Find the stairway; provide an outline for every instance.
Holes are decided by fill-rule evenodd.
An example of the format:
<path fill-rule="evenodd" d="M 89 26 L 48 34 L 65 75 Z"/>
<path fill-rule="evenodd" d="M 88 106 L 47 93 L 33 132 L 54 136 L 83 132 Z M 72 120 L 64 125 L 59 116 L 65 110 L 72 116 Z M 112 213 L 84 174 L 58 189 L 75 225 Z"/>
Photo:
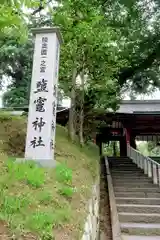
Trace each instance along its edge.
<path fill-rule="evenodd" d="M 114 192 L 116 200 L 116 204 L 118 212 L 122 236 L 122 240 L 160 240 L 160 188 L 156 185 L 153 184 L 151 179 L 144 175 L 143 171 L 134 164 L 131 159 L 127 158 L 118 158 L 111 157 L 113 158 L 108 158 L 109 162 L 110 172 L 112 177 Z"/>

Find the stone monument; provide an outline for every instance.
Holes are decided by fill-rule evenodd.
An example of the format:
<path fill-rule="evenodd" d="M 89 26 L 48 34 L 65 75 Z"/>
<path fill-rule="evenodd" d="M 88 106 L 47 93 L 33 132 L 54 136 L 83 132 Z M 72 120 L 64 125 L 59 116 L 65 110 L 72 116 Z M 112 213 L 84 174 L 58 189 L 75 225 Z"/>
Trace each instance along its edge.
<path fill-rule="evenodd" d="M 30 99 L 28 119 L 28 123 L 26 140 L 25 153 L 25 160 L 31 160 L 35 161 L 41 165 L 45 167 L 51 167 L 55 166 L 54 151 L 55 141 L 56 119 L 57 95 L 58 72 L 59 68 L 59 59 L 60 45 L 62 42 L 62 38 L 58 27 L 53 28 L 40 28 L 32 29 L 32 31 L 35 36 L 35 44 L 33 62 L 32 79 L 31 84 Z"/>

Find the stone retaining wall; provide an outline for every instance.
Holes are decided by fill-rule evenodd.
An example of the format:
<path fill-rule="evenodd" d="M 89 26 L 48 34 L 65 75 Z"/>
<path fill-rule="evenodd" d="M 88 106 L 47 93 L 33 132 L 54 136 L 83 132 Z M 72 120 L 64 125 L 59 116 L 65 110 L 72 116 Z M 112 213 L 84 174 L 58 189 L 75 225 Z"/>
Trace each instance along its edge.
<path fill-rule="evenodd" d="M 93 186 L 92 197 L 89 201 L 88 206 L 88 215 L 85 224 L 84 233 L 82 239 L 83 240 L 98 240 L 99 238 L 99 211 L 100 193 L 100 189 L 99 180 L 97 184 Z"/>

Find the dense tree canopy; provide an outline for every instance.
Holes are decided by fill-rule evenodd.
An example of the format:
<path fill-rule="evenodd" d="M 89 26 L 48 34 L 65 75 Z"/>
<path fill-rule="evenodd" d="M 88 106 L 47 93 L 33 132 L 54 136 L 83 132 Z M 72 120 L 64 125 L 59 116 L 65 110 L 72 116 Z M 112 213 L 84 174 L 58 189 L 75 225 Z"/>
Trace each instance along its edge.
<path fill-rule="evenodd" d="M 30 33 L 24 42 L 19 41 L 19 36 L 24 35 L 31 26 L 49 26 L 58 25 L 61 29 L 64 40 L 64 44 L 61 49 L 60 70 L 59 85 L 64 95 L 71 97 L 70 122 L 69 122 L 71 137 L 78 131 L 82 138 L 84 119 L 94 109 L 106 109 L 111 108 L 115 109 L 124 92 L 131 92 L 133 99 L 137 93 L 147 93 L 160 86 L 159 74 L 160 52 L 160 25 L 159 21 L 160 11 L 160 4 L 158 0 L 149 1 L 145 0 L 86 0 L 36 1 L 14 0 L 16 1 L 4 1 L 0 3 L 0 13 L 5 17 L 0 19 L 0 31 L 2 32 L 0 40 L 0 55 L 1 59 L 0 68 L 0 73 L 1 77 L 6 76 L 11 78 L 11 83 L 8 89 L 4 96 L 4 103 L 8 106 L 15 106 L 21 104 L 28 104 L 30 82 L 31 78 L 32 55 L 33 49 L 33 40 Z M 77 130 L 77 120 L 77 114 L 79 121 Z"/>
<path fill-rule="evenodd" d="M 27 29 L 27 22 L 29 19 L 29 15 L 28 13 L 30 9 L 33 9 L 38 7 L 39 5 L 39 1 L 29 0 L 1 0 L 0 5 L 0 17 L 1 15 L 0 22 L 0 36 L 13 34 L 17 36 L 18 38 L 23 39 L 26 37 Z"/>

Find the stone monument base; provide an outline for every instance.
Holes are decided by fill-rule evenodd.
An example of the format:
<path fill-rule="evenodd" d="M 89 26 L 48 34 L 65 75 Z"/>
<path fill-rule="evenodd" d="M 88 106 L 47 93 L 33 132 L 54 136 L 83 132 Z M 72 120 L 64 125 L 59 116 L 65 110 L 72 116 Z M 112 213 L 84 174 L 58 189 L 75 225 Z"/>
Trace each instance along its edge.
<path fill-rule="evenodd" d="M 31 160 L 23 158 L 17 158 L 16 161 L 18 163 L 20 163 L 28 161 L 33 161 L 34 162 L 41 167 L 50 168 L 55 168 L 56 166 L 56 161 L 52 159 L 46 160 Z"/>

